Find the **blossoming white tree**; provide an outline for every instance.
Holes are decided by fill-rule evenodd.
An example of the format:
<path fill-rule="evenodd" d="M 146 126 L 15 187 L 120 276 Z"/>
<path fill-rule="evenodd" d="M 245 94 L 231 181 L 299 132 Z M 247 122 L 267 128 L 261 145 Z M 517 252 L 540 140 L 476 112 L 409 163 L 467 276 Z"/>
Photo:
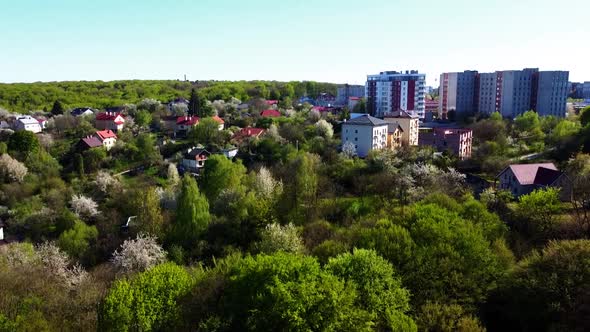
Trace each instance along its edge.
<path fill-rule="evenodd" d="M 113 264 L 122 272 L 127 273 L 141 272 L 166 261 L 166 252 L 157 242 L 155 237 L 143 234 L 139 234 L 136 239 L 131 240 L 127 240 L 122 244 L 120 249 L 114 252 L 112 260 Z"/>
<path fill-rule="evenodd" d="M 97 203 L 90 198 L 83 195 L 73 195 L 71 202 L 71 207 L 78 217 L 91 217 L 95 216 L 99 214 L 98 207 Z"/>
<path fill-rule="evenodd" d="M 6 178 L 10 181 L 22 182 L 27 174 L 28 170 L 26 166 L 22 163 L 13 158 L 7 154 L 2 154 L 0 157 L 0 177 Z"/>

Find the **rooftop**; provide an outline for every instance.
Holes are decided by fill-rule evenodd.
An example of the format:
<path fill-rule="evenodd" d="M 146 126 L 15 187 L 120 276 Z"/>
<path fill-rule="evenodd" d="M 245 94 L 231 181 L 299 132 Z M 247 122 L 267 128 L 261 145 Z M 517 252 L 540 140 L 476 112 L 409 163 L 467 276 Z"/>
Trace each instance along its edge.
<path fill-rule="evenodd" d="M 388 123 L 380 119 L 379 119 L 367 114 L 354 118 L 342 124 L 347 125 L 361 125 L 374 126 L 378 126 L 387 125 Z"/>
<path fill-rule="evenodd" d="M 538 163 L 534 164 L 519 164 L 509 165 L 507 169 L 511 169 L 514 175 L 518 181 L 521 185 L 530 185 L 534 184 L 543 185 L 547 185 L 553 183 L 557 178 L 561 174 L 553 163 Z"/>

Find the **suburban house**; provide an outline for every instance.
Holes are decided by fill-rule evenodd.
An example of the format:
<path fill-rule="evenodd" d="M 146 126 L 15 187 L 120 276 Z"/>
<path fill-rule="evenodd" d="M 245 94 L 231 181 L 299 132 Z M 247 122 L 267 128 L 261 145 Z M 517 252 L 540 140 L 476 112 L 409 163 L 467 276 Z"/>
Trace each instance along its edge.
<path fill-rule="evenodd" d="M 182 116 L 177 118 L 174 131 L 174 135 L 177 136 L 186 136 L 187 133 L 193 128 L 198 125 L 199 121 L 199 117 L 193 116 Z"/>
<path fill-rule="evenodd" d="M 571 182 L 564 172 L 559 171 L 553 163 L 538 163 L 536 164 L 516 164 L 510 165 L 501 172 L 497 177 L 499 184 L 498 188 L 510 191 L 514 197 L 519 197 L 528 194 L 537 189 L 549 187 L 561 188 L 560 197 L 562 201 L 570 201 L 572 197 L 572 193 Z"/>
<path fill-rule="evenodd" d="M 103 146 L 103 144 L 98 137 L 94 136 L 88 136 L 86 137 L 81 139 L 79 143 L 79 145 L 80 149 L 85 150 Z"/>
<path fill-rule="evenodd" d="M 71 111 L 71 115 L 75 117 L 86 116 L 94 115 L 94 110 L 88 107 L 83 107 L 81 108 L 76 108 Z"/>
<path fill-rule="evenodd" d="M 106 130 L 119 131 L 123 129 L 125 123 L 125 119 L 123 115 L 119 113 L 111 112 L 104 112 L 97 114 L 95 128 L 102 130 Z"/>
<path fill-rule="evenodd" d="M 42 130 L 46 129 L 47 127 L 47 119 L 43 118 L 36 118 L 36 119 L 38 122 Z"/>
<path fill-rule="evenodd" d="M 220 131 L 224 129 L 224 123 L 225 123 L 223 119 L 216 115 L 211 118 L 219 124 L 219 128 L 218 128 Z"/>
<path fill-rule="evenodd" d="M 194 173 L 199 173 L 201 169 L 205 166 L 205 162 L 211 154 L 205 149 L 201 147 L 194 147 L 187 150 L 187 153 L 183 156 L 182 165 L 185 169 L 187 171 Z"/>
<path fill-rule="evenodd" d="M 419 146 L 429 146 L 433 147 L 440 152 L 449 151 L 463 160 L 471 157 L 472 147 L 472 140 L 473 134 L 471 129 L 443 128 L 426 128 L 420 132 L 419 139 Z"/>
<path fill-rule="evenodd" d="M 274 107 L 278 107 L 279 101 L 277 100 L 266 100 L 266 105 Z"/>
<path fill-rule="evenodd" d="M 259 128 L 246 127 L 241 129 L 235 133 L 234 134 L 231 139 L 240 142 L 246 139 L 251 138 L 258 138 L 264 134 L 265 133 L 265 129 Z"/>
<path fill-rule="evenodd" d="M 261 116 L 266 118 L 267 117 L 281 117 L 281 113 L 278 111 L 273 109 L 269 109 L 269 110 L 262 111 L 260 114 Z"/>
<path fill-rule="evenodd" d="M 22 116 L 17 118 L 14 124 L 14 129 L 17 131 L 29 131 L 34 133 L 38 133 L 42 131 L 42 127 L 38 120 L 30 116 Z"/>
<path fill-rule="evenodd" d="M 395 150 L 402 146 L 403 129 L 402 128 L 399 124 L 395 123 L 389 123 L 388 126 L 387 147 L 392 150 Z"/>
<path fill-rule="evenodd" d="M 95 135 L 100 141 L 103 146 L 104 146 L 106 150 L 110 150 L 116 143 L 117 139 L 117 135 L 111 130 L 105 130 L 101 131 L 97 131 Z"/>
<path fill-rule="evenodd" d="M 353 119 L 352 119 L 342 124 L 342 144 L 349 142 L 353 143 L 355 146 L 358 157 L 366 157 L 370 150 L 381 149 L 387 147 L 388 123 L 380 119 L 379 119 L 366 114 Z"/>
<path fill-rule="evenodd" d="M 402 140 L 402 145 L 407 146 L 415 146 L 419 144 L 419 118 L 418 116 L 402 110 L 386 113 L 384 117 L 384 121 L 388 123 L 396 123 L 400 125 L 403 131 Z"/>

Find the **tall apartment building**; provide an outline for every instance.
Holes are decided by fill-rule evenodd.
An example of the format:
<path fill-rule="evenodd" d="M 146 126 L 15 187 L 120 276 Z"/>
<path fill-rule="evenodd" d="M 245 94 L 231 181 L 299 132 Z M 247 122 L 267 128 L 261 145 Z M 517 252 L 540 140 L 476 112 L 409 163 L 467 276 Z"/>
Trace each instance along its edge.
<path fill-rule="evenodd" d="M 477 112 L 479 96 L 479 76 L 477 71 L 463 71 L 465 72 L 448 73 L 444 73 L 440 75 L 439 104 L 438 110 L 440 119 L 447 119 L 449 112 L 454 111 L 456 115 L 463 114 L 471 114 Z"/>
<path fill-rule="evenodd" d="M 352 85 L 346 84 L 343 86 L 338 88 L 337 93 L 336 101 L 336 105 L 340 105 L 342 106 L 347 104 L 351 97 L 355 97 L 360 98 L 365 96 L 365 86 L 361 85 Z"/>
<path fill-rule="evenodd" d="M 590 99 L 590 82 L 588 81 L 587 81 L 583 83 L 582 90 L 582 95 L 584 99 Z"/>
<path fill-rule="evenodd" d="M 421 74 L 414 70 L 402 72 L 390 71 L 382 72 L 376 75 L 368 75 L 365 90 L 365 95 L 367 99 L 367 108 L 369 113 L 374 116 L 383 117 L 388 113 L 400 111 L 406 111 L 423 119 L 425 112 L 425 106 L 424 102 L 425 96 L 425 74 Z"/>
<path fill-rule="evenodd" d="M 454 108 L 458 115 L 463 112 L 477 112 L 490 114 L 494 112 L 499 112 L 505 117 L 513 118 L 529 110 L 535 110 L 542 116 L 552 115 L 560 117 L 565 116 L 566 104 L 568 92 L 568 79 L 569 73 L 565 71 L 540 71 L 535 68 L 528 68 L 523 70 L 498 71 L 493 73 L 479 73 L 471 71 L 462 73 L 446 73 L 441 75 L 440 115 L 444 118 L 446 113 Z"/>

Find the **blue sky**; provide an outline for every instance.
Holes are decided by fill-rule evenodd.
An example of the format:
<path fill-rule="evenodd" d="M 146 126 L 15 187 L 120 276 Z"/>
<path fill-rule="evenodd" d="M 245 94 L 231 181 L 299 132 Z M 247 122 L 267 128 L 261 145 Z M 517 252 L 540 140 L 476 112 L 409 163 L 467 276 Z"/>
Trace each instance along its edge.
<path fill-rule="evenodd" d="M 385 70 L 417 69 L 427 74 L 428 83 L 436 86 L 440 72 L 475 69 L 483 72 L 536 66 L 543 70 L 569 70 L 572 81 L 590 80 L 590 27 L 585 16 L 590 12 L 590 0 L 557 1 L 541 0 L 421 0 L 313 0 L 170 0 L 166 1 L 140 0 L 0 0 L 0 82 L 20 82 L 76 80 L 153 79 L 181 79 L 185 73 L 189 79 L 247 80 L 254 79 L 283 80 L 313 80 L 342 83 L 364 83 L 366 75 Z"/>

